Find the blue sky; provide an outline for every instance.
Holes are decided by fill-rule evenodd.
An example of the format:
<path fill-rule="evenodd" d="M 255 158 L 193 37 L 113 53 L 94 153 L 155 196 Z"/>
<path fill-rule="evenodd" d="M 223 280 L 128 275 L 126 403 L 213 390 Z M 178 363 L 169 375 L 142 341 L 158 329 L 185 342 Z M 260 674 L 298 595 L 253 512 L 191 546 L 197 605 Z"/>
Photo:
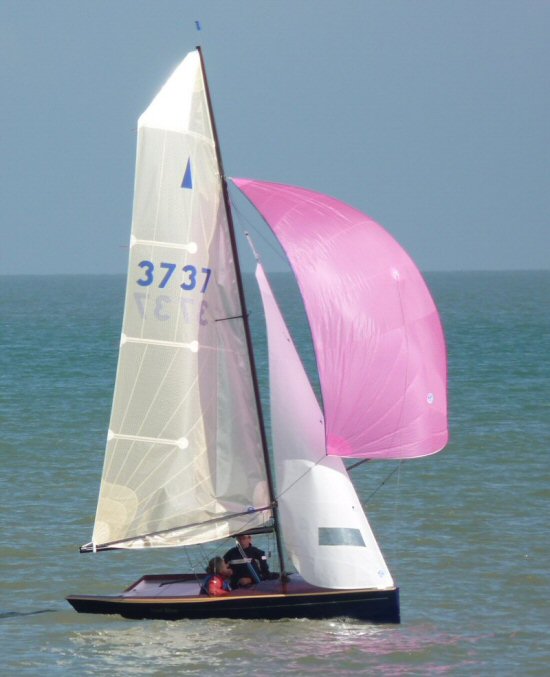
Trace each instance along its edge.
<path fill-rule="evenodd" d="M 131 215 L 137 119 L 182 57 L 198 43 L 204 50 L 227 174 L 290 183 L 334 195 L 367 213 L 391 232 L 424 270 L 548 269 L 550 265 L 549 114 L 550 2 L 543 0 L 232 0 L 108 0 L 2 0 L 0 7 L 0 85 L 2 93 L 0 151 L 1 231 L 0 274 L 121 273 L 125 272 Z"/>

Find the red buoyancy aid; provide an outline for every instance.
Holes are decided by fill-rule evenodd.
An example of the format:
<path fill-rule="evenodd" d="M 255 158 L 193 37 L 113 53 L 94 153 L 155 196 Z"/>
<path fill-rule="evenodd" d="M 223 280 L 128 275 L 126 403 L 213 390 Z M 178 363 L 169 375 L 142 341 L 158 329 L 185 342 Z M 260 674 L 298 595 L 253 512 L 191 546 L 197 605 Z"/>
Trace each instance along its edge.
<path fill-rule="evenodd" d="M 229 594 L 231 591 L 231 587 L 228 580 L 226 580 L 221 576 L 217 574 L 208 575 L 201 586 L 201 594 L 206 594 L 210 596 L 223 596 Z"/>

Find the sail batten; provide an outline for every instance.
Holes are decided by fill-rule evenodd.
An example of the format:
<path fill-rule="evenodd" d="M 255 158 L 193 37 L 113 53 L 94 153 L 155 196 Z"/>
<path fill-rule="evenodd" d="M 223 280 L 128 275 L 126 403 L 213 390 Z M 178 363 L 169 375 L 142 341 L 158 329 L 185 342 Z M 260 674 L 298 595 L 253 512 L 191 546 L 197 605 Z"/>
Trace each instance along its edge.
<path fill-rule="evenodd" d="M 167 242 L 163 242 L 155 240 L 139 239 L 133 238 L 130 244 L 130 247 L 133 247 L 137 245 L 148 245 L 156 247 L 163 247 L 173 249 L 179 249 L 193 253 L 197 253 L 198 246 L 196 242 L 181 243 Z"/>
<path fill-rule="evenodd" d="M 189 350 L 196 353 L 199 349 L 199 345 L 198 341 L 191 341 L 187 343 L 165 340 L 156 340 L 148 338 L 148 339 L 130 336 L 124 334 L 121 338 L 121 344 L 129 343 L 149 345 L 152 346 L 163 346 L 171 348 L 181 348 Z"/>
<path fill-rule="evenodd" d="M 158 437 L 148 437 L 136 435 L 125 435 L 114 433 L 109 431 L 108 439 L 123 440 L 127 440 L 139 442 L 146 442 L 150 443 L 174 446 L 184 449 L 190 444 L 187 438 L 180 438 L 177 440 L 169 439 L 165 439 Z"/>

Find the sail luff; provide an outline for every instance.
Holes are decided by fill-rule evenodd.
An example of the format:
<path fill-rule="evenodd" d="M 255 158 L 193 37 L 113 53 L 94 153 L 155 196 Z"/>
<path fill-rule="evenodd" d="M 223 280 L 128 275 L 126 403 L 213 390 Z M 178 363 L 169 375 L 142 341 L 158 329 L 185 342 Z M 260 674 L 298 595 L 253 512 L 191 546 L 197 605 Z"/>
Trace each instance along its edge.
<path fill-rule="evenodd" d="M 214 140 L 226 213 L 232 251 L 234 259 L 237 282 L 241 306 L 243 314 L 243 321 L 254 390 L 261 440 L 269 493 L 272 504 L 272 510 L 281 575 L 284 576 L 286 571 L 282 544 L 280 533 L 278 511 L 275 499 L 275 489 L 273 479 L 263 412 L 262 408 L 258 377 L 255 361 L 251 334 L 239 260 L 238 248 L 236 241 L 235 230 L 230 203 L 228 188 L 217 130 L 202 48 L 197 45 L 197 50 L 199 54 L 207 101 Z"/>

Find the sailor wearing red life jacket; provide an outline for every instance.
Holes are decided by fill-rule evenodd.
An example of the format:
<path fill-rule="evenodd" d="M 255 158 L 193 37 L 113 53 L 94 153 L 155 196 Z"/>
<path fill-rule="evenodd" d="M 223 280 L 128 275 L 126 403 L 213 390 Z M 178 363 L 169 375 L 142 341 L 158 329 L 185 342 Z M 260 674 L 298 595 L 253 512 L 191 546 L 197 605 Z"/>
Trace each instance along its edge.
<path fill-rule="evenodd" d="M 231 588 L 229 580 L 232 575 L 232 571 L 225 562 L 222 557 L 214 557 L 209 562 L 206 570 L 208 575 L 203 582 L 199 593 L 211 596 L 222 596 L 227 595 L 231 592 Z"/>

